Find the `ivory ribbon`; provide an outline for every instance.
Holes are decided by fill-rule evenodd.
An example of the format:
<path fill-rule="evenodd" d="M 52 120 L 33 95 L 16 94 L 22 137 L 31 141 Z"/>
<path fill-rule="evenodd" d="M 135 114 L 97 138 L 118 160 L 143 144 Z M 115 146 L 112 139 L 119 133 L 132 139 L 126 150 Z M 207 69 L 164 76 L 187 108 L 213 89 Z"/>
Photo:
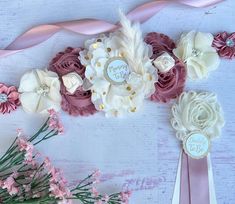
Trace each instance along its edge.
<path fill-rule="evenodd" d="M 56 33 L 63 29 L 74 32 L 78 34 L 91 35 L 112 31 L 118 28 L 118 24 L 113 24 L 105 21 L 94 19 L 83 19 L 81 20 L 77 20 L 52 24 L 40 25 L 29 30 L 20 36 L 8 46 L 4 49 L 0 50 L 0 57 L 10 55 L 35 46 L 47 40 L 51 37 Z M 168 5 L 173 3 L 177 3 L 185 5 L 192 7 L 197 7 L 197 8 L 210 6 L 225 0 L 171 0 L 173 1 L 165 0 L 156 0 L 151 2 L 142 5 L 129 12 L 127 16 L 130 20 L 135 21 L 142 23 L 146 21 L 161 10 L 164 7 Z"/>
<path fill-rule="evenodd" d="M 216 204 L 216 198 L 215 194 L 213 176 L 210 158 L 210 156 L 206 157 L 202 159 L 193 159 L 189 157 L 186 153 L 182 152 L 182 156 L 181 154 L 180 159 L 177 175 L 174 193 L 172 201 L 172 204 Z"/>

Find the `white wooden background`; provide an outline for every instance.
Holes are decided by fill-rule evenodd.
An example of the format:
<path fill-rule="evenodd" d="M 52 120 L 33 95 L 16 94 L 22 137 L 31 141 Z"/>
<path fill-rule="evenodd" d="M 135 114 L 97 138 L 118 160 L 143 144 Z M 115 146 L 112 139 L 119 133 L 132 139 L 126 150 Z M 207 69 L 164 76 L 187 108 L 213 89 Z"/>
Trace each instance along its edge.
<path fill-rule="evenodd" d="M 101 190 L 110 192 L 128 188 L 134 191 L 130 204 L 170 204 L 175 178 L 180 147 L 169 122 L 170 116 L 170 105 L 157 104 L 147 101 L 144 109 L 130 118 L 120 119 L 106 119 L 103 114 L 82 118 L 75 118 L 63 113 L 62 117 L 66 130 L 66 134 L 40 145 L 38 149 L 53 159 L 54 164 L 63 169 L 70 184 L 75 184 L 77 180 L 98 167 L 103 173 L 102 182 L 99 186 Z M 145 0 L 61 0 L 50 1 L 46 0 L 35 1 L 29 0 L 0 0 L 0 47 L 4 48 L 20 34 L 33 26 L 40 24 L 91 17 L 116 22 L 118 18 L 117 7 L 121 8 L 126 12 L 147 1 Z M 218 204 L 235 204 L 235 194 L 234 188 L 235 182 L 235 110 L 234 105 L 235 101 L 235 87 L 234 83 L 235 71 L 235 61 L 227 61 L 223 60 L 218 70 L 211 73 L 209 79 L 195 83 L 187 82 L 187 89 L 215 91 L 224 108 L 225 116 L 227 122 L 220 139 L 213 141 L 212 158 Z M 174 4 L 164 9 L 142 26 L 144 32 L 156 31 L 166 33 L 174 39 L 177 39 L 182 31 L 197 30 L 214 33 L 225 30 L 229 32 L 235 31 L 235 1 L 228 0 L 218 5 L 203 9 L 194 9 Z M 45 68 L 56 52 L 63 50 L 67 46 L 80 46 L 85 37 L 62 31 L 44 43 L 32 49 L 4 58 L 0 60 L 0 81 L 9 84 L 18 85 L 20 77 L 25 71 L 34 68 Z M 44 119 L 37 116 L 29 116 L 20 109 L 10 115 L 0 116 L 0 150 L 2 154 L 15 136 L 15 128 L 24 128 L 27 134 L 33 133 L 41 124 Z"/>

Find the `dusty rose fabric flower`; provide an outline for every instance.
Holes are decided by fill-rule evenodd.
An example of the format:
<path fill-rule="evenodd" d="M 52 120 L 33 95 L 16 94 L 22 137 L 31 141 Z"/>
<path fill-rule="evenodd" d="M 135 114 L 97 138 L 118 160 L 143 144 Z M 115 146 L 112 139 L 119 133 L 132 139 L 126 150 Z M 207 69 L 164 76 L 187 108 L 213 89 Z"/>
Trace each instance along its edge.
<path fill-rule="evenodd" d="M 186 78 L 186 72 L 185 65 L 181 62 L 178 60 L 173 68 L 169 71 L 165 73 L 162 73 L 158 72 L 158 81 L 155 85 L 156 90 L 154 94 L 151 96 L 151 100 L 164 103 L 168 102 L 172 99 L 176 98 L 177 97 L 183 92 L 185 84 Z"/>
<path fill-rule="evenodd" d="M 4 84 L 0 83 L 0 113 L 6 114 L 4 113 L 9 113 L 17 108 L 20 104 L 19 98 L 19 94 L 16 87 L 12 86 L 9 87 Z"/>
<path fill-rule="evenodd" d="M 153 53 L 152 58 L 153 59 L 155 59 L 164 52 L 170 53 L 171 55 L 173 50 L 176 46 L 174 42 L 174 41 L 167 36 L 161 33 L 151 32 L 146 35 L 144 40 L 145 40 L 146 43 L 152 46 Z"/>
<path fill-rule="evenodd" d="M 215 47 L 220 57 L 224 58 L 229 59 L 235 58 L 235 32 L 229 34 L 226 32 L 220 32 L 222 33 L 218 33 L 214 38 L 214 42 L 213 40 L 212 46 Z"/>
<path fill-rule="evenodd" d="M 155 83 L 155 87 L 156 89 L 155 93 L 151 96 L 151 100 L 165 103 L 178 96 L 183 92 L 185 84 L 186 78 L 186 71 L 185 64 L 183 63 L 173 55 L 173 49 L 175 48 L 175 44 L 172 39 L 171 39 L 167 36 L 163 34 L 153 32 L 146 35 L 145 40 L 146 43 L 152 46 L 152 49 L 153 53 L 151 57 L 151 59 L 155 60 L 158 57 L 163 53 L 166 52 L 172 56 L 175 60 L 175 64 L 169 71 L 164 73 L 158 72 L 158 82 Z"/>
<path fill-rule="evenodd" d="M 61 81 L 61 89 L 62 101 L 61 105 L 63 110 L 74 116 L 83 115 L 88 115 L 92 114 L 96 112 L 96 110 L 92 102 L 91 101 L 91 92 L 89 91 L 84 91 L 82 87 L 81 86 L 76 89 L 76 91 L 72 94 L 68 91 L 63 82 L 62 77 L 68 74 L 69 73 L 75 72 L 76 73 L 83 79 L 85 78 L 85 67 L 81 64 L 79 58 L 78 60 L 79 52 L 83 49 L 81 48 L 73 48 L 69 47 L 63 52 L 59 52 L 51 62 L 49 66 L 49 70 L 56 72 L 59 76 Z"/>

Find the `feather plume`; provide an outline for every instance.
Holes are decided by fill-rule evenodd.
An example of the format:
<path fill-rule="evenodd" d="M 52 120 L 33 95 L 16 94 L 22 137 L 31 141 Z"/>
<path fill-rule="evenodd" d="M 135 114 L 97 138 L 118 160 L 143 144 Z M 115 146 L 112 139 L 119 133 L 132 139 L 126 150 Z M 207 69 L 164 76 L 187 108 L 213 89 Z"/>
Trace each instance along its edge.
<path fill-rule="evenodd" d="M 122 11 L 119 11 L 121 28 L 120 27 L 121 37 L 121 43 L 120 41 L 123 50 L 125 54 L 125 57 L 127 60 L 132 69 L 137 73 L 142 74 L 144 73 L 144 57 L 146 60 L 146 54 L 148 57 L 148 50 L 142 36 L 142 34 L 139 23 L 136 23 L 132 24 L 130 20 L 124 15 Z"/>

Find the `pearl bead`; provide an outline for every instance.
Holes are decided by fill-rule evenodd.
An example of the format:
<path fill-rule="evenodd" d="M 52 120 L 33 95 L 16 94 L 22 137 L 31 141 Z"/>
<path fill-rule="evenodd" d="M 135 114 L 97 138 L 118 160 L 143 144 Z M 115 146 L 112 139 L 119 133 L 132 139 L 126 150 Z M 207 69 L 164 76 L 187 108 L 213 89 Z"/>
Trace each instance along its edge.
<path fill-rule="evenodd" d="M 233 40 L 231 39 L 227 39 L 226 41 L 226 45 L 229 47 L 233 47 L 235 44 Z"/>
<path fill-rule="evenodd" d="M 0 96 L 0 103 L 5 103 L 6 102 L 8 98 L 6 94 L 1 93 Z"/>

